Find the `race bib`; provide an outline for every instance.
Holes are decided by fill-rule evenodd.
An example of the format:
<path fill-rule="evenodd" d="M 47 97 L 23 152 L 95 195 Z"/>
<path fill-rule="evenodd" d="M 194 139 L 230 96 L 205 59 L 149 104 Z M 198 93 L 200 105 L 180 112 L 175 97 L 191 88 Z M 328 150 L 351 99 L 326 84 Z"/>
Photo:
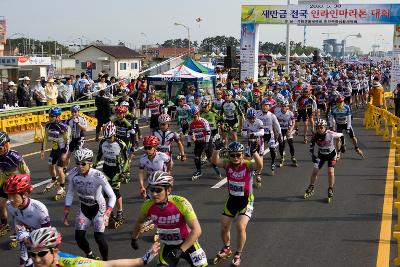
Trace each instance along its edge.
<path fill-rule="evenodd" d="M 195 251 L 191 253 L 190 254 L 191 259 L 194 266 L 201 266 L 207 263 L 207 258 L 205 253 L 203 249 L 201 248 L 200 248 Z"/>
<path fill-rule="evenodd" d="M 116 159 L 114 158 L 104 158 L 104 163 L 107 165 L 112 166 L 116 166 Z"/>
<path fill-rule="evenodd" d="M 58 142 L 54 141 L 52 143 L 52 148 L 53 150 L 57 150 L 59 147 L 59 146 Z"/>
<path fill-rule="evenodd" d="M 244 189 L 245 183 L 243 182 L 239 182 L 229 181 L 229 191 L 231 195 L 236 196 L 244 196 Z"/>
<path fill-rule="evenodd" d="M 96 204 L 97 202 L 97 201 L 93 199 L 89 199 L 82 196 L 79 196 L 79 199 L 83 204 L 91 206 Z"/>
<path fill-rule="evenodd" d="M 196 139 L 200 139 L 204 137 L 204 136 L 202 132 L 197 132 L 196 134 L 195 132 L 195 137 Z"/>
<path fill-rule="evenodd" d="M 159 146 L 157 150 L 160 152 L 166 153 L 169 152 L 170 149 L 169 146 Z"/>
<path fill-rule="evenodd" d="M 179 228 L 171 229 L 160 229 L 160 227 L 157 231 L 159 235 L 159 237 L 161 241 L 159 241 L 168 245 L 178 245 L 182 243 L 183 241 L 180 233 L 180 229 Z"/>

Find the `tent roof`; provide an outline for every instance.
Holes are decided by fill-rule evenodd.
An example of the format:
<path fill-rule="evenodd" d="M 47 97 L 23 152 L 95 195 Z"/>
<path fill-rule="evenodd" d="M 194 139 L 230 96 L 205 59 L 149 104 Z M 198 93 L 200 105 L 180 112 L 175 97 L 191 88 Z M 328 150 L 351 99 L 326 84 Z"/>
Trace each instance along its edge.
<path fill-rule="evenodd" d="M 150 81 L 155 81 L 176 82 L 193 81 L 197 81 L 210 80 L 215 79 L 216 75 L 210 75 L 197 72 L 189 68 L 182 64 L 177 67 L 170 70 L 157 75 L 149 76 L 146 78 Z"/>
<path fill-rule="evenodd" d="M 291 56 L 294 57 L 299 57 L 297 53 L 295 53 Z"/>
<path fill-rule="evenodd" d="M 214 53 L 213 51 L 210 56 L 213 57 L 217 56 L 216 55 L 215 51 Z"/>
<path fill-rule="evenodd" d="M 208 68 L 204 66 L 198 62 L 194 60 L 191 58 L 187 58 L 182 64 L 191 69 L 197 72 L 207 74 L 214 74 L 214 70 Z"/>
<path fill-rule="evenodd" d="M 299 56 L 303 58 L 304 58 L 308 57 L 303 53 L 303 54 Z"/>

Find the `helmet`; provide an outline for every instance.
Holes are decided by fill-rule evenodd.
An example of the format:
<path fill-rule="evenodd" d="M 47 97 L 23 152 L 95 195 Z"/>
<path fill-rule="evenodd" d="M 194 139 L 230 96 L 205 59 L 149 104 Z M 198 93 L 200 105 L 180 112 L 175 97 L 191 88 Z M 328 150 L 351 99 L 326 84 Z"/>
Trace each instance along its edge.
<path fill-rule="evenodd" d="M 192 106 L 190 111 L 192 115 L 195 115 L 199 113 L 199 108 L 195 105 Z"/>
<path fill-rule="evenodd" d="M 284 96 L 280 94 L 278 94 L 276 98 L 276 101 L 280 104 L 282 104 L 285 100 Z"/>
<path fill-rule="evenodd" d="M 87 148 L 82 148 L 75 151 L 74 156 L 77 162 L 88 161 L 92 161 L 94 156 L 93 151 Z"/>
<path fill-rule="evenodd" d="M 341 95 L 336 98 L 336 103 L 340 103 L 344 102 L 344 97 Z"/>
<path fill-rule="evenodd" d="M 43 227 L 45 228 L 40 228 L 32 231 L 30 234 L 30 247 L 33 248 L 47 248 L 49 249 L 58 247 L 61 243 L 61 238 L 62 240 L 61 234 L 57 231 L 55 227 Z"/>
<path fill-rule="evenodd" d="M 78 105 L 74 105 L 71 107 L 71 110 L 72 112 L 76 112 L 80 110 L 80 106 Z"/>
<path fill-rule="evenodd" d="M 129 102 L 126 101 L 122 101 L 120 104 L 120 106 L 124 106 L 129 107 Z"/>
<path fill-rule="evenodd" d="M 4 184 L 3 188 L 5 193 L 9 194 L 12 193 L 24 193 L 26 192 L 31 193 L 33 189 L 33 188 L 30 181 L 30 175 L 28 174 L 17 174 L 9 177 L 7 179 Z"/>
<path fill-rule="evenodd" d="M 252 118 L 256 117 L 256 112 L 253 108 L 249 108 L 246 113 L 247 118 Z"/>
<path fill-rule="evenodd" d="M 286 100 L 284 100 L 281 105 L 283 106 L 281 107 L 285 107 L 289 106 L 289 102 Z"/>
<path fill-rule="evenodd" d="M 168 186 L 172 186 L 173 184 L 173 178 L 169 173 L 162 171 L 155 171 L 148 179 L 148 181 L 149 185 Z"/>
<path fill-rule="evenodd" d="M 263 105 L 271 105 L 270 101 L 267 99 L 263 99 L 261 103 Z"/>
<path fill-rule="evenodd" d="M 151 94 L 155 94 L 155 90 L 153 89 L 149 89 L 148 93 Z"/>
<path fill-rule="evenodd" d="M 231 90 L 227 90 L 225 93 L 225 96 L 233 96 L 233 92 Z"/>
<path fill-rule="evenodd" d="M 128 110 L 129 109 L 125 106 L 119 105 L 120 106 L 116 106 L 115 109 L 115 113 L 118 114 L 122 114 L 127 112 Z"/>
<path fill-rule="evenodd" d="M 121 91 L 122 93 L 129 94 L 130 90 L 127 88 L 123 88 Z"/>
<path fill-rule="evenodd" d="M 183 95 L 178 95 L 177 98 L 179 100 L 183 99 L 184 100 L 185 100 L 185 96 Z"/>
<path fill-rule="evenodd" d="M 2 146 L 7 143 L 10 142 L 10 139 L 7 133 L 0 131 L 0 146 Z"/>
<path fill-rule="evenodd" d="M 159 141 L 157 137 L 155 136 L 145 136 L 143 140 L 144 147 L 145 146 L 157 147 L 159 143 Z"/>
<path fill-rule="evenodd" d="M 228 152 L 242 152 L 244 149 L 244 147 L 240 142 L 234 141 L 229 144 L 227 150 L 228 148 Z"/>
<path fill-rule="evenodd" d="M 272 92 L 274 91 L 268 90 L 264 92 L 264 96 L 273 96 L 274 93 Z"/>
<path fill-rule="evenodd" d="M 111 122 L 109 122 L 104 126 L 103 133 L 104 138 L 107 139 L 115 135 L 116 135 L 116 127 L 114 123 L 110 121 Z"/>
<path fill-rule="evenodd" d="M 209 105 L 209 100 L 206 98 L 204 98 L 201 103 L 201 107 L 204 108 L 208 107 Z"/>
<path fill-rule="evenodd" d="M 238 89 L 236 92 L 236 94 L 242 94 L 243 90 L 242 89 Z"/>
<path fill-rule="evenodd" d="M 49 109 L 49 115 L 52 116 L 60 116 L 61 114 L 61 108 L 57 107 L 53 107 Z"/>
<path fill-rule="evenodd" d="M 158 118 L 158 122 L 161 123 L 167 123 L 171 121 L 171 119 L 169 115 L 167 114 L 161 114 Z"/>
<path fill-rule="evenodd" d="M 201 97 L 201 93 L 197 91 L 194 93 L 194 97 Z"/>
<path fill-rule="evenodd" d="M 326 120 L 319 118 L 318 120 L 317 118 L 316 125 L 317 126 L 325 126 L 326 128 L 327 124 Z"/>

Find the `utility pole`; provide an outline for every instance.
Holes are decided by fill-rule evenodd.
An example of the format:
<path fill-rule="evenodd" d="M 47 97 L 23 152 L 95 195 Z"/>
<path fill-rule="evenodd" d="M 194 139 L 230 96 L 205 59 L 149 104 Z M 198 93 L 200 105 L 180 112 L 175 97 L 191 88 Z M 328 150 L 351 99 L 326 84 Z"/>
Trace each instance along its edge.
<path fill-rule="evenodd" d="M 289 69 L 290 63 L 290 24 L 288 20 L 286 30 L 286 73 L 289 74 L 290 72 L 290 67 Z M 287 0 L 287 14 L 289 14 L 289 12 L 290 0 Z"/>

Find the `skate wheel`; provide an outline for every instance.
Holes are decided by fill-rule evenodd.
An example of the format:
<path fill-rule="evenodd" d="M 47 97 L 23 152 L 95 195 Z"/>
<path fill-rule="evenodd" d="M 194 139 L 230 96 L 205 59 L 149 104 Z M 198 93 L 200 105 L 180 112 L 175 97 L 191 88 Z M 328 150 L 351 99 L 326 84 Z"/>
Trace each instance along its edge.
<path fill-rule="evenodd" d="M 330 204 L 332 202 L 332 198 L 328 197 L 327 199 L 327 203 Z"/>
<path fill-rule="evenodd" d="M 213 260 L 213 264 L 215 265 L 219 263 L 221 259 L 219 257 L 215 257 Z"/>
<path fill-rule="evenodd" d="M 255 185 L 256 188 L 261 188 L 261 185 L 263 184 L 256 182 Z"/>
<path fill-rule="evenodd" d="M 8 247 L 10 248 L 8 249 L 13 249 L 17 248 L 18 244 L 16 241 L 14 242 L 10 242 Z"/>

